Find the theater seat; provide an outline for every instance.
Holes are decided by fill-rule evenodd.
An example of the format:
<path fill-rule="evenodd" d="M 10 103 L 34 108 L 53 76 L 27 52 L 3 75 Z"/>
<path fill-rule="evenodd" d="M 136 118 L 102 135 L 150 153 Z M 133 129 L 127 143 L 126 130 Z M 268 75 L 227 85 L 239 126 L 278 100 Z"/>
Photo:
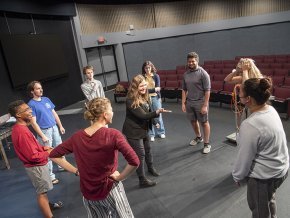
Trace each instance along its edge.
<path fill-rule="evenodd" d="M 274 76 L 288 76 L 288 74 L 289 70 L 285 69 L 274 69 Z"/>
<path fill-rule="evenodd" d="M 222 81 L 213 81 L 211 82 L 210 101 L 213 102 L 219 102 L 220 100 L 220 93 L 223 89 L 224 82 Z"/>
<path fill-rule="evenodd" d="M 286 113 L 286 119 L 288 119 L 290 114 L 290 89 L 281 87 L 274 87 L 273 94 L 275 97 L 273 101 L 272 99 L 272 104 L 275 109 L 276 109 L 278 113 Z"/>
<path fill-rule="evenodd" d="M 284 82 L 284 78 L 286 77 L 282 76 L 278 75 L 279 76 L 272 76 L 273 87 L 274 86 L 282 86 Z"/>
<path fill-rule="evenodd" d="M 284 83 L 283 83 L 282 87 L 290 89 L 290 75 L 289 77 L 285 77 Z"/>
<path fill-rule="evenodd" d="M 176 98 L 178 102 L 179 91 L 180 93 L 181 91 L 181 89 L 179 89 L 179 81 L 177 80 L 173 81 L 167 80 L 165 84 L 165 85 L 164 89 L 161 90 L 161 94 L 163 98 L 164 102 L 166 98 L 173 99 L 175 99 Z"/>
<path fill-rule="evenodd" d="M 232 98 L 235 85 L 236 84 L 224 83 L 223 89 L 220 93 L 220 102 L 221 104 L 219 105 L 222 105 L 222 103 L 230 104 L 232 102 Z"/>

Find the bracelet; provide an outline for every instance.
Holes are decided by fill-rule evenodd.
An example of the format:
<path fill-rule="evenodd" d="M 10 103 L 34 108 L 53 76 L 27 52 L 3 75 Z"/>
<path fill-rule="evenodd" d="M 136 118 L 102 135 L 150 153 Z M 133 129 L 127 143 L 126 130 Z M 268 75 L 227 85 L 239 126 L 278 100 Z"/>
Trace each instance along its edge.
<path fill-rule="evenodd" d="M 79 176 L 79 173 L 78 168 L 75 173 L 75 176 Z"/>

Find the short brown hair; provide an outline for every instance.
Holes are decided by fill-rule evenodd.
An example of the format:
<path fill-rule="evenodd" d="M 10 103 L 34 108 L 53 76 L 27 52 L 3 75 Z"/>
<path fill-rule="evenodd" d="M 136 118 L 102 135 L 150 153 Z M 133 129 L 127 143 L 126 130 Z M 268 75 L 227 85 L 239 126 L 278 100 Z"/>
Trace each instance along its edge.
<path fill-rule="evenodd" d="M 33 94 L 30 92 L 34 91 L 34 87 L 36 83 L 39 83 L 41 86 L 41 82 L 37 81 L 34 81 L 30 82 L 27 86 L 27 92 L 30 97 L 33 97 Z"/>
<path fill-rule="evenodd" d="M 93 66 L 87 65 L 89 66 L 84 67 L 83 70 L 83 74 L 87 73 L 86 72 L 86 70 L 91 69 L 89 70 L 94 70 Z"/>
<path fill-rule="evenodd" d="M 188 52 L 187 59 L 195 58 L 198 63 L 199 61 L 199 55 L 195 52 L 190 52 L 189 54 Z"/>

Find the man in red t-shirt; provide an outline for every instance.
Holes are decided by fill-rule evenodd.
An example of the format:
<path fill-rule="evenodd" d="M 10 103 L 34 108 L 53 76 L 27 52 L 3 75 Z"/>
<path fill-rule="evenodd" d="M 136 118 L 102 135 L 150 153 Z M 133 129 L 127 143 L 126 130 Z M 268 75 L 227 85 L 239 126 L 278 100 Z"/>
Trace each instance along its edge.
<path fill-rule="evenodd" d="M 9 104 L 8 110 L 11 116 L 15 117 L 17 121 L 12 130 L 12 140 L 14 147 L 15 151 L 19 158 L 23 163 L 26 171 L 37 193 L 37 201 L 42 212 L 45 218 L 49 218 L 53 217 L 51 210 L 52 209 L 58 208 L 62 207 L 62 202 L 53 203 L 49 203 L 47 195 L 47 191 L 51 190 L 53 187 L 49 174 L 48 164 L 48 158 L 50 151 L 51 153 L 52 148 L 48 146 L 41 146 L 27 126 L 29 125 L 32 118 L 32 110 L 25 102 L 21 100 L 17 100 Z M 71 165 L 67 162 L 70 167 L 70 172 L 76 172 L 77 169 Z"/>

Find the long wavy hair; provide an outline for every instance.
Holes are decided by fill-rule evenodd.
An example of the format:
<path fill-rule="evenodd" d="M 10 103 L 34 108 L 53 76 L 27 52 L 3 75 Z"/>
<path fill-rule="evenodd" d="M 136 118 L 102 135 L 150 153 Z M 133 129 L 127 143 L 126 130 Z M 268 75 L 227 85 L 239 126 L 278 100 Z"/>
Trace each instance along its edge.
<path fill-rule="evenodd" d="M 145 61 L 142 66 L 142 75 L 145 75 L 146 74 L 145 67 L 149 65 L 150 67 L 151 65 L 151 73 L 153 74 L 157 72 L 157 70 L 151 61 Z"/>
<path fill-rule="evenodd" d="M 128 90 L 127 97 L 127 98 L 132 100 L 133 102 L 131 106 L 131 107 L 135 109 L 136 108 L 140 107 L 140 105 L 146 102 L 150 102 L 149 101 L 148 89 L 145 94 L 140 94 L 138 89 L 139 85 L 143 82 L 146 82 L 145 78 L 143 75 L 139 74 L 133 78 Z"/>
<path fill-rule="evenodd" d="M 247 58 L 241 58 L 237 65 L 236 71 L 237 70 L 238 70 L 242 72 L 241 69 L 242 65 L 245 64 L 249 64 L 250 68 L 248 72 L 249 79 L 250 78 L 263 78 L 263 76 L 259 69 L 258 68 L 255 64 L 253 59 Z"/>

